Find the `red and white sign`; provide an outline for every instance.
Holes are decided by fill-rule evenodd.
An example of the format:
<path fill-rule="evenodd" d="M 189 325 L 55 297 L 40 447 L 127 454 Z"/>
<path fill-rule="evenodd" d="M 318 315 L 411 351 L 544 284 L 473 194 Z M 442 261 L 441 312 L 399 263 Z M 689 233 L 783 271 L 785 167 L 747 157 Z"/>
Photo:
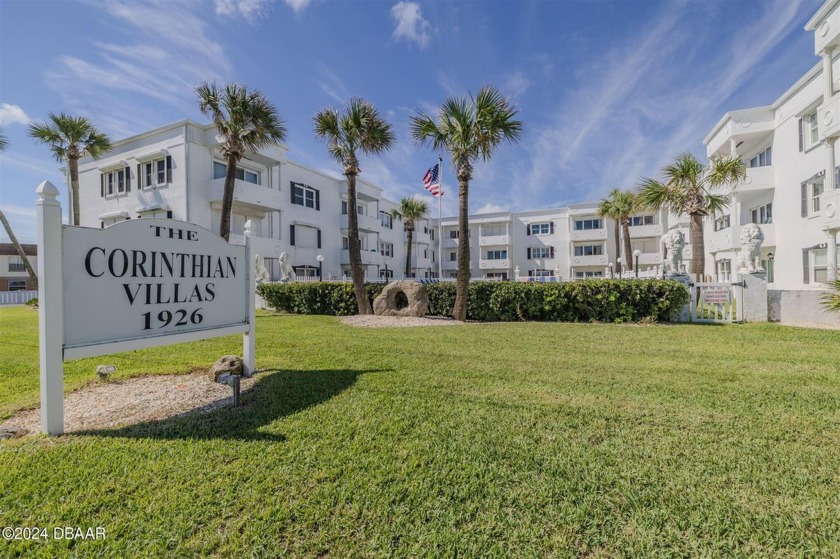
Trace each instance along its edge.
<path fill-rule="evenodd" d="M 731 286 L 706 286 L 701 289 L 703 303 L 710 304 L 729 304 L 731 301 Z"/>

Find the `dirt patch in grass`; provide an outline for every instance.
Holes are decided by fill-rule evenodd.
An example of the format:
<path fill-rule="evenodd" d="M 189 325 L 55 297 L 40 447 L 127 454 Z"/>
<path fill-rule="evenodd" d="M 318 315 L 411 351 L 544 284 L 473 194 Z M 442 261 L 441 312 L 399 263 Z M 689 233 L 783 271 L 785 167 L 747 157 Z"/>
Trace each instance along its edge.
<path fill-rule="evenodd" d="M 231 387 L 211 381 L 205 371 L 194 371 L 184 375 L 157 375 L 90 383 L 86 386 L 65 396 L 64 413 L 65 432 L 69 433 L 88 430 L 107 429 L 163 419 L 188 413 L 204 413 L 231 404 Z M 24 429 L 28 434 L 40 433 L 40 408 L 20 412 L 1 424 L 0 428 Z M 248 389 L 253 385 L 255 378 L 241 380 L 241 391 Z"/>

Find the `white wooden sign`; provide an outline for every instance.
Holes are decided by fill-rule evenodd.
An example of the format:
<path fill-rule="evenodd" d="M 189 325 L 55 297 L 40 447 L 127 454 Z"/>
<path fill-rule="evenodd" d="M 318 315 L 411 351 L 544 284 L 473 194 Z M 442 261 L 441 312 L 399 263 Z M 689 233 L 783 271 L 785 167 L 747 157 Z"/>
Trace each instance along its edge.
<path fill-rule="evenodd" d="M 129 220 L 104 229 L 62 226 L 60 206 L 56 200 L 59 191 L 48 181 L 38 186 L 38 262 L 41 279 L 39 283 L 39 315 L 42 429 L 47 434 L 63 433 L 63 361 L 67 360 L 244 332 L 243 362 L 246 373 L 254 370 L 254 279 L 250 232 L 250 223 L 246 224 L 246 246 L 230 245 L 219 236 L 194 224 L 168 219 L 145 219 Z"/>

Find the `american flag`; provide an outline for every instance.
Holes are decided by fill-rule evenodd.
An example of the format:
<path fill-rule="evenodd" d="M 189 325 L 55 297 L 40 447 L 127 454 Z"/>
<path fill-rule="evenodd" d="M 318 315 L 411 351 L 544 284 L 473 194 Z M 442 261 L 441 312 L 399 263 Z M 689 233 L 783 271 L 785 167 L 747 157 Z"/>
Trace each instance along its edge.
<path fill-rule="evenodd" d="M 443 194 L 441 191 L 439 177 L 439 164 L 437 164 L 425 172 L 423 179 L 423 186 L 435 197 L 441 196 Z"/>

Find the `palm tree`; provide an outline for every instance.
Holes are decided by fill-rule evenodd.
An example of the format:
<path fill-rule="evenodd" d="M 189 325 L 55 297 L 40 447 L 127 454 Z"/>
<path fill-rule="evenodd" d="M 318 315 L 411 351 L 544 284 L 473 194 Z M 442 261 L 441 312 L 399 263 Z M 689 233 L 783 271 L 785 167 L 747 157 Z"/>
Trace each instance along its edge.
<path fill-rule="evenodd" d="M 396 140 L 390 124 L 381 117 L 373 104 L 361 98 L 351 98 L 341 112 L 332 108 L 321 110 L 313 118 L 315 135 L 327 145 L 330 154 L 342 167 L 347 180 L 347 188 L 349 257 L 355 296 L 360 314 L 368 314 L 372 312 L 364 286 L 364 275 L 362 270 L 361 251 L 358 223 L 356 185 L 356 177 L 361 172 L 357 155 L 359 151 L 367 155 L 383 153 L 391 148 Z"/>
<path fill-rule="evenodd" d="M 226 171 L 221 212 L 220 234 L 225 240 L 229 240 L 231 216 L 236 175 L 238 164 L 247 151 L 253 152 L 265 147 L 275 145 L 285 140 L 286 130 L 284 122 L 271 102 L 260 92 L 256 90 L 249 91 L 246 86 L 234 83 L 226 84 L 222 90 L 214 83 L 205 82 L 195 89 L 199 102 L 199 108 L 202 114 L 211 118 L 223 140 L 219 148 L 226 161 Z"/>
<path fill-rule="evenodd" d="M 400 200 L 398 208 L 392 211 L 392 217 L 402 217 L 405 221 L 405 230 L 407 233 L 407 248 L 405 268 L 405 276 L 410 277 L 411 261 L 411 250 L 416 221 L 428 213 L 429 209 L 429 205 L 426 201 L 412 197 L 405 197 Z"/>
<path fill-rule="evenodd" d="M 831 312 L 836 312 L 840 313 L 840 279 L 838 279 L 828 283 L 830 290 L 823 295 L 822 300 L 822 305 L 825 310 Z"/>
<path fill-rule="evenodd" d="M 26 253 L 14 234 L 10 224 L 1 209 L 0 212 L 0 220 L 11 242 L 22 261 L 25 268 L 36 289 L 38 286 L 38 278 L 27 257 Z M 0 127 L 0 152 L 4 151 L 8 148 L 8 143 L 4 131 Z"/>
<path fill-rule="evenodd" d="M 638 193 L 642 204 L 648 208 L 657 209 L 667 206 L 671 212 L 680 215 L 687 215 L 690 219 L 690 232 L 692 251 L 691 272 L 702 278 L 705 270 L 704 217 L 722 210 L 729 205 L 727 194 L 719 194 L 714 191 L 731 188 L 746 176 L 746 169 L 742 160 L 736 156 L 712 158 L 705 166 L 690 153 L 686 152 L 677 156 L 676 160 L 662 169 L 663 181 L 648 178 L 643 180 Z"/>
<path fill-rule="evenodd" d="M 56 160 L 60 162 L 67 161 L 70 175 L 70 184 L 72 203 L 73 225 L 79 225 L 80 219 L 78 160 L 83 157 L 90 156 L 95 159 L 103 155 L 111 150 L 111 142 L 107 135 L 101 132 L 85 117 L 76 117 L 63 113 L 56 114 L 48 113 L 48 123 L 34 123 L 29 126 L 29 135 L 38 142 L 49 146 Z"/>
<path fill-rule="evenodd" d="M 613 189 L 609 194 L 608 198 L 601 200 L 599 207 L 599 214 L 604 217 L 608 217 L 614 220 L 616 240 L 616 255 L 621 256 L 619 226 L 623 235 L 624 255 L 622 259 L 627 265 L 628 271 L 633 271 L 633 260 L 631 256 L 632 250 L 629 229 L 630 218 L 638 211 L 640 206 L 638 196 L 633 191 L 623 191 L 619 189 Z M 621 266 L 619 262 L 617 271 L 621 273 Z"/>
<path fill-rule="evenodd" d="M 454 319 L 464 321 L 467 317 L 468 290 L 470 275 L 470 259 L 468 217 L 468 191 L 476 159 L 489 160 L 503 141 L 517 142 L 521 135 L 523 123 L 515 118 L 519 111 L 496 88 L 485 86 L 480 89 L 475 97 L 452 97 L 443 102 L 439 110 L 437 121 L 420 111 L 410 121 L 411 136 L 421 145 L 430 145 L 437 151 L 446 150 L 450 155 L 459 182 L 459 213 L 458 228 L 460 241 L 458 245 L 458 264 L 456 286 L 456 298 L 453 313 Z"/>

